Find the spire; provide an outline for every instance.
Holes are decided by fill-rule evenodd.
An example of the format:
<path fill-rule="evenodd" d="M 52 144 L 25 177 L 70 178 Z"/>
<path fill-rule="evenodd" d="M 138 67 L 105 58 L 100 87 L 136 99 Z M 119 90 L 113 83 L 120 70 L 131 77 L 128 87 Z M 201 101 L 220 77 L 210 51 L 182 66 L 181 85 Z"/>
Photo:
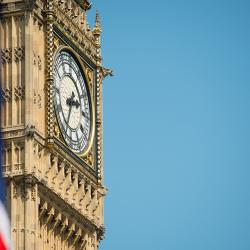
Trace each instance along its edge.
<path fill-rule="evenodd" d="M 98 37 L 99 36 L 101 35 L 101 25 L 99 12 L 97 10 L 96 15 L 95 26 L 93 30 L 93 34 Z"/>

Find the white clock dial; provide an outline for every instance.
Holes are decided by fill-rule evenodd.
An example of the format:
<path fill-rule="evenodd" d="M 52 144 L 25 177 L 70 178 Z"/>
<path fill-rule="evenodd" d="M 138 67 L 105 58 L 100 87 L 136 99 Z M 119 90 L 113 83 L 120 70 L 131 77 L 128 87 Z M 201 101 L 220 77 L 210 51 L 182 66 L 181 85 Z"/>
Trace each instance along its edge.
<path fill-rule="evenodd" d="M 72 54 L 72 53 L 65 49 L 63 49 L 56 55 L 54 66 L 54 82 L 55 94 L 54 101 L 57 120 L 66 144 L 76 153 L 81 154 L 84 152 L 90 139 L 91 125 L 91 108 L 88 90 L 84 74 L 81 69 L 80 65 Z"/>

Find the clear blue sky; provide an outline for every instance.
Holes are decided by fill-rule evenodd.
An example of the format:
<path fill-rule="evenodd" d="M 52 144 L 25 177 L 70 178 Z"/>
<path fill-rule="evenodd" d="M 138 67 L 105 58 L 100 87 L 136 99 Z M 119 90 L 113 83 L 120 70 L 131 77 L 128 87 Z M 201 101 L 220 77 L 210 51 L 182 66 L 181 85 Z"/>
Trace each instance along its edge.
<path fill-rule="evenodd" d="M 106 200 L 105 213 L 106 238 L 101 245 L 101 250 L 250 250 L 250 13 L 250 0 L 163 0 L 153 1 L 111 0 L 92 0 L 93 6 L 88 18 L 92 20 L 96 8 L 100 10 L 103 28 L 102 38 L 104 66 L 114 68 L 116 77 L 104 80 L 104 128 L 105 184 L 109 190 Z"/>

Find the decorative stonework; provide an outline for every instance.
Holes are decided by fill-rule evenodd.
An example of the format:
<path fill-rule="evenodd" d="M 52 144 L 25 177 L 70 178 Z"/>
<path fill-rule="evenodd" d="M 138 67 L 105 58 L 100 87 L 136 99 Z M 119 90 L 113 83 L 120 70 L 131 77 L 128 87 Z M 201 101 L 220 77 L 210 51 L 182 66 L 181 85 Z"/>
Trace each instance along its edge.
<path fill-rule="evenodd" d="M 24 22 L 24 15 L 15 15 L 14 17 L 14 21 L 18 23 Z"/>
<path fill-rule="evenodd" d="M 1 151 L 3 157 L 2 161 L 3 173 L 8 172 L 11 170 L 12 164 L 12 147 L 10 143 L 6 143 Z"/>
<path fill-rule="evenodd" d="M 81 48 L 82 51 L 91 58 L 94 63 L 99 59 L 97 50 L 99 45 L 96 44 L 96 37 L 89 27 L 86 17 L 86 13 L 82 10 L 79 7 L 75 2 L 71 0 L 66 2 L 58 0 L 55 0 L 54 5 L 55 16 L 57 25 L 63 29 L 64 33 L 71 36 L 71 40 L 75 41 Z"/>
<path fill-rule="evenodd" d="M 57 50 L 58 49 L 61 44 L 62 46 L 61 41 L 58 37 L 54 36 L 53 45 L 54 46 L 54 50 Z"/>
<path fill-rule="evenodd" d="M 24 129 L 24 127 L 22 126 L 18 127 L 12 129 L 8 129 L 6 132 L 6 129 L 4 129 L 1 131 L 2 139 L 7 140 L 9 140 L 15 138 L 19 138 L 25 136 Z"/>
<path fill-rule="evenodd" d="M 39 109 L 41 109 L 42 105 L 42 98 L 40 92 L 39 94 L 37 90 L 33 89 L 33 104 Z"/>
<path fill-rule="evenodd" d="M 33 16 L 32 14 L 33 18 L 33 23 L 36 29 L 40 31 L 41 29 L 42 31 L 43 25 L 43 24 L 41 20 L 42 16 L 42 10 L 37 10 L 39 11 L 34 11 Z"/>
<path fill-rule="evenodd" d="M 60 138 L 61 132 L 60 134 L 60 130 L 57 124 L 55 124 L 54 129 L 54 135 L 58 138 Z"/>
<path fill-rule="evenodd" d="M 88 67 L 86 67 L 86 71 L 87 77 L 89 82 L 92 83 L 93 79 L 93 74 L 92 70 Z"/>
<path fill-rule="evenodd" d="M 27 125 L 25 128 L 25 134 L 28 139 L 33 139 L 36 131 L 36 129 L 34 125 Z"/>
<path fill-rule="evenodd" d="M 18 47 L 14 48 L 14 59 L 16 63 L 18 63 L 22 61 L 23 59 L 24 61 L 25 52 L 24 47 Z"/>
<path fill-rule="evenodd" d="M 94 164 L 93 159 L 94 161 L 93 154 L 93 150 L 91 149 L 89 153 L 88 153 L 86 157 L 84 157 L 84 160 L 88 165 L 93 167 L 93 162 Z"/>
<path fill-rule="evenodd" d="M 97 121 L 96 120 L 97 146 L 97 165 L 98 179 L 98 183 L 101 183 L 102 181 L 102 171 L 101 173 L 102 165 L 102 125 L 101 120 L 102 122 L 101 103 L 101 72 L 99 67 L 97 70 L 96 95 L 96 99 L 97 111 L 96 117 Z"/>
<path fill-rule="evenodd" d="M 37 62 L 38 68 L 40 71 L 42 69 L 41 58 L 38 54 L 37 58 Z"/>
<path fill-rule="evenodd" d="M 21 142 L 16 142 L 14 145 L 14 169 L 15 171 L 24 170 L 24 143 L 23 141 Z"/>
<path fill-rule="evenodd" d="M 7 64 L 12 62 L 12 49 L 10 48 L 5 48 L 7 49 L 2 49 L 1 52 L 1 60 L 2 64 Z"/>
<path fill-rule="evenodd" d="M 0 22 L 3 24 L 9 24 L 11 21 L 11 17 L 9 16 L 4 16 L 6 17 L 3 16 L 1 17 L 0 18 Z"/>
<path fill-rule="evenodd" d="M 46 4 L 46 42 L 45 40 L 46 47 L 46 78 L 47 106 L 47 129 L 48 145 L 52 145 L 53 141 L 54 131 L 54 121 L 53 100 L 53 53 L 54 55 L 53 48 L 53 42 L 54 38 L 53 29 L 54 18 L 53 11 L 53 0 L 48 0 Z"/>
<path fill-rule="evenodd" d="M 41 56 L 40 55 L 36 55 L 34 52 L 33 58 L 33 62 L 34 66 L 37 66 L 40 71 L 42 68 L 42 63 Z"/>
<path fill-rule="evenodd" d="M 1 89 L 1 95 L 3 99 L 4 102 L 10 102 L 12 99 L 12 90 L 8 88 L 3 88 L 5 89 Z"/>
<path fill-rule="evenodd" d="M 92 93 L 91 94 L 93 95 L 93 72 L 90 68 L 86 66 L 86 74 L 90 89 L 90 90 Z"/>
<path fill-rule="evenodd" d="M 18 197 L 18 188 L 16 184 L 13 184 L 13 186 L 12 195 L 13 199 L 17 199 Z"/>
<path fill-rule="evenodd" d="M 53 242 L 57 242 L 58 249 L 66 246 L 66 249 L 79 250 L 85 250 L 87 245 L 91 244 L 91 238 L 90 234 L 84 224 L 80 224 L 73 216 L 66 215 L 64 209 L 52 206 L 50 202 L 45 201 L 44 197 L 41 198 L 39 209 L 39 217 L 41 222 L 40 229 L 41 234 L 40 235 L 42 241 L 45 241 L 49 236 L 45 235 L 48 233 L 50 236 L 51 241 L 48 241 L 47 244 L 46 249 L 54 249 Z M 53 230 L 54 234 L 50 234 L 52 228 Z"/>
<path fill-rule="evenodd" d="M 16 100 L 20 100 L 24 99 L 25 94 L 25 90 L 24 86 L 16 86 L 14 90 L 15 101 Z"/>

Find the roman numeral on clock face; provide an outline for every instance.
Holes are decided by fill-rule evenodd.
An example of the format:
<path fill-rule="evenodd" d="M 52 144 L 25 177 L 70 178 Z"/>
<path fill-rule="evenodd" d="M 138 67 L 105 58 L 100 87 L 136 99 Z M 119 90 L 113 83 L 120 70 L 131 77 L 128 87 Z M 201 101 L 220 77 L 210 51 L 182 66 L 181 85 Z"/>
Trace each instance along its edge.
<path fill-rule="evenodd" d="M 84 130 L 82 125 L 81 123 L 80 128 L 81 132 L 83 133 Z"/>
<path fill-rule="evenodd" d="M 83 117 L 85 117 L 86 119 L 87 116 L 85 112 L 83 110 L 82 113 Z"/>

